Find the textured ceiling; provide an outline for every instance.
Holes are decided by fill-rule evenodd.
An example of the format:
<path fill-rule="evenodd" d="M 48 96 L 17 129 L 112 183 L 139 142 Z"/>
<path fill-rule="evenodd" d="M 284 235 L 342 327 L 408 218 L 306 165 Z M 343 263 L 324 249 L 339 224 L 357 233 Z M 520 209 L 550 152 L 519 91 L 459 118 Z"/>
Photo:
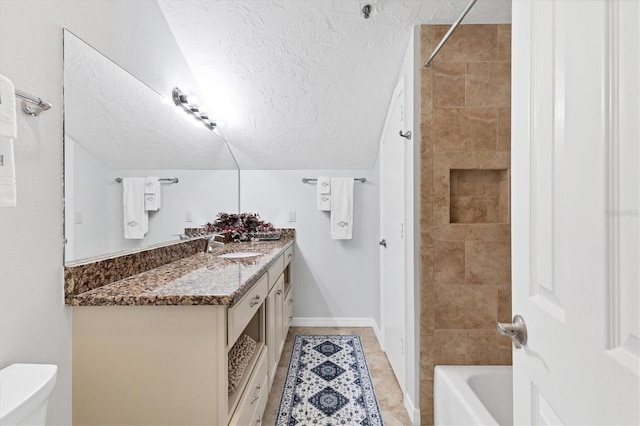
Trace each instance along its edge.
<path fill-rule="evenodd" d="M 218 121 L 241 169 L 348 169 L 373 167 L 387 110 L 413 25 L 452 23 L 465 7 L 467 0 L 429 0 L 415 1 L 393 0 L 281 0 L 267 1 L 245 0 L 157 0 L 200 88 L 201 101 Z M 479 0 L 465 19 L 464 23 L 508 23 L 511 19 L 511 0 Z M 367 3 L 373 6 L 371 17 L 364 20 L 360 9 Z"/>
<path fill-rule="evenodd" d="M 115 169 L 217 169 L 236 170 L 236 164 L 222 138 L 211 131 L 144 84 L 70 32 L 65 31 L 64 37 L 65 121 L 65 133 L 84 148 L 95 158 L 108 167 Z"/>

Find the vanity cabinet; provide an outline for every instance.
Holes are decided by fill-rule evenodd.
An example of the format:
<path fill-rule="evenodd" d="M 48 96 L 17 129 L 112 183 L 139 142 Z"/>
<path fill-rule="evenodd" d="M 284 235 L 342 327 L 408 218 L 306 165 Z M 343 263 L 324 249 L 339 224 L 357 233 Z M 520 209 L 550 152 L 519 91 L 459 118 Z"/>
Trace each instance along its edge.
<path fill-rule="evenodd" d="M 280 355 L 279 351 L 280 343 L 283 339 L 283 317 L 284 279 L 281 275 L 269 292 L 266 306 L 267 314 L 266 332 L 267 334 L 268 359 L 269 369 L 269 386 L 273 383 L 279 360 Z"/>
<path fill-rule="evenodd" d="M 290 263 L 292 250 L 290 245 L 271 263 L 269 268 L 234 305 L 195 305 L 73 306 L 73 423 L 85 425 L 95 424 L 108 425 L 136 424 L 141 425 L 257 425 L 261 423 L 269 392 L 282 351 L 292 311 L 287 302 L 287 293 L 291 298 Z M 256 340 L 256 348 L 235 390 L 229 394 L 229 352 L 243 333 Z"/>
<path fill-rule="evenodd" d="M 267 312 L 267 321 L 266 325 L 267 341 L 269 360 L 269 386 L 271 386 L 276 375 L 277 369 L 289 328 L 290 323 L 293 316 L 293 296 L 291 282 L 291 275 L 290 264 L 293 253 L 293 246 L 290 246 L 276 263 L 272 266 L 268 272 L 270 288 L 266 306 Z"/>

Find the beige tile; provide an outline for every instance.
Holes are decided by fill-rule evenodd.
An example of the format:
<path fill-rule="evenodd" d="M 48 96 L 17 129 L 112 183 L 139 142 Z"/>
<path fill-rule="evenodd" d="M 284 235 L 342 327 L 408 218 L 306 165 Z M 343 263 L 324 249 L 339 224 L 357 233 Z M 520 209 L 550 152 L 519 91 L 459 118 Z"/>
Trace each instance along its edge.
<path fill-rule="evenodd" d="M 462 197 L 452 197 L 450 205 L 450 223 L 484 223 L 489 222 L 488 217 L 488 201 L 486 197 L 477 197 L 466 196 Z"/>
<path fill-rule="evenodd" d="M 510 165 L 510 152 L 506 151 L 499 151 L 495 152 L 487 151 L 480 151 L 476 152 L 466 152 L 465 155 L 466 161 L 464 167 L 468 168 L 487 169 L 509 169 Z"/>
<path fill-rule="evenodd" d="M 511 108 L 498 108 L 497 140 L 497 146 L 498 151 L 511 151 Z"/>
<path fill-rule="evenodd" d="M 495 330 L 468 330 L 467 341 L 466 364 L 469 365 L 493 365 L 497 363 L 493 355 L 498 344 L 497 341 L 497 334 Z"/>
<path fill-rule="evenodd" d="M 434 225 L 432 232 L 434 240 L 449 240 L 453 241 L 462 240 L 475 241 L 479 240 L 488 241 L 497 241 L 498 229 L 500 225 L 496 224 L 448 224 L 450 225 L 438 226 Z"/>
<path fill-rule="evenodd" d="M 457 329 L 494 328 L 497 321 L 497 286 L 437 286 L 435 296 L 435 329 Z"/>
<path fill-rule="evenodd" d="M 496 151 L 497 147 L 497 124 L 498 112 L 496 108 L 476 108 L 467 107 L 462 109 L 461 108 L 462 124 L 466 151 Z"/>
<path fill-rule="evenodd" d="M 510 339 L 504 336 L 500 336 L 496 334 L 496 340 L 497 344 L 493 347 L 492 352 L 492 357 L 495 365 L 512 365 L 512 349 L 513 351 L 512 343 Z"/>
<path fill-rule="evenodd" d="M 465 128 L 466 121 L 465 108 L 434 108 L 434 134 L 433 147 L 434 153 L 439 152 L 462 152 L 466 150 Z"/>
<path fill-rule="evenodd" d="M 463 170 L 467 177 L 465 181 L 460 182 L 457 189 L 457 193 L 452 193 L 452 195 L 457 196 L 493 197 L 500 197 L 500 183 L 502 182 L 500 179 L 502 170 L 493 170 L 489 169 L 479 170 Z"/>
<path fill-rule="evenodd" d="M 435 314 L 434 323 L 436 329 L 463 329 L 467 328 L 469 312 L 472 312 L 471 300 L 468 293 L 469 286 L 457 285 L 435 286 Z"/>
<path fill-rule="evenodd" d="M 434 196 L 447 197 L 450 195 L 450 179 L 451 169 L 466 168 L 466 154 L 462 152 L 445 152 L 435 153 L 434 151 L 433 160 L 433 192 Z"/>
<path fill-rule="evenodd" d="M 433 219 L 433 225 L 438 226 L 445 225 L 450 223 L 450 204 L 449 197 L 438 197 L 433 198 L 433 213 L 432 211 Z"/>
<path fill-rule="evenodd" d="M 510 180 L 504 180 L 499 183 L 499 188 L 498 211 L 501 223 L 510 223 Z"/>
<path fill-rule="evenodd" d="M 470 329 L 495 329 L 495 325 L 497 321 L 498 305 L 498 293 L 497 286 L 468 286 L 464 286 L 465 292 L 464 304 L 461 308 L 465 316 L 465 328 Z"/>
<path fill-rule="evenodd" d="M 501 24 L 497 26 L 497 48 L 498 60 L 505 61 L 511 61 L 511 24 Z"/>
<path fill-rule="evenodd" d="M 438 107 L 442 107 L 465 106 L 465 63 L 437 63 L 432 67 L 433 71 L 433 84 L 432 88 L 433 94 L 433 106 Z"/>
<path fill-rule="evenodd" d="M 481 285 L 510 285 L 511 263 L 510 244 L 506 242 L 478 241 L 467 241 L 465 246 L 466 250 L 465 266 L 466 276 L 466 284 Z"/>
<path fill-rule="evenodd" d="M 495 151 L 497 147 L 497 118 L 498 112 L 496 108 L 486 108 L 454 107 L 452 108 L 434 108 L 434 114 L 433 147 L 434 153 L 441 152 L 486 151 Z"/>
<path fill-rule="evenodd" d="M 496 227 L 496 235 L 495 239 L 492 240 L 496 241 L 505 241 L 510 243 L 511 239 L 511 228 L 510 224 L 501 224 Z"/>
<path fill-rule="evenodd" d="M 506 218 L 504 214 L 504 210 L 501 206 L 499 197 L 486 197 L 487 214 L 486 221 L 488 223 L 506 223 Z"/>
<path fill-rule="evenodd" d="M 360 338 L 364 346 L 364 342 L 368 342 L 372 341 L 378 344 L 377 338 L 372 328 L 368 327 L 349 327 L 348 330 L 348 334 L 356 335 L 360 336 Z"/>
<path fill-rule="evenodd" d="M 427 202 L 431 201 L 433 197 L 433 161 L 430 157 L 429 159 L 421 159 L 421 181 L 420 186 L 421 200 Z"/>
<path fill-rule="evenodd" d="M 429 226 L 433 224 L 433 217 L 432 213 L 433 203 L 432 201 L 424 201 L 424 199 L 421 203 L 421 227 L 425 227 Z"/>
<path fill-rule="evenodd" d="M 434 62 L 434 63 L 447 62 L 464 62 L 489 61 L 497 59 L 497 25 L 469 25 L 463 24 L 458 27 L 439 53 Z M 441 40 L 444 35 L 450 27 L 449 25 L 439 25 L 434 27 L 433 36 L 435 40 Z"/>
<path fill-rule="evenodd" d="M 427 159 L 432 159 L 433 155 L 433 114 L 426 116 L 421 116 L 420 127 L 420 160 L 423 161 Z"/>
<path fill-rule="evenodd" d="M 436 26 L 432 25 L 421 25 L 420 30 L 420 39 L 421 63 L 424 63 L 432 51 L 438 41 L 435 40 L 435 34 L 434 36 Z"/>
<path fill-rule="evenodd" d="M 510 62 L 479 62 L 479 63 L 466 63 L 466 105 L 477 107 L 509 107 L 511 99 L 511 67 Z"/>
<path fill-rule="evenodd" d="M 433 410 L 433 380 L 428 379 L 426 380 L 420 380 L 420 410 L 421 420 L 420 424 L 423 426 L 428 425 L 434 425 Z"/>
<path fill-rule="evenodd" d="M 433 379 L 434 357 L 434 335 L 425 335 L 421 337 L 420 360 L 420 379 Z"/>
<path fill-rule="evenodd" d="M 434 335 L 435 344 L 434 353 L 434 365 L 464 365 L 467 348 L 466 338 L 467 334 L 467 330 L 436 329 Z"/>
<path fill-rule="evenodd" d="M 468 330 L 467 343 L 468 343 L 466 364 L 471 365 L 511 365 L 511 343 L 510 339 L 498 335 L 495 330 Z"/>
<path fill-rule="evenodd" d="M 441 285 L 460 285 L 464 284 L 465 278 L 465 272 L 464 268 L 465 262 L 465 244 L 461 241 L 434 241 L 434 264 L 433 268 L 434 274 L 434 283 L 436 286 Z"/>
<path fill-rule="evenodd" d="M 421 327 L 420 331 L 421 335 L 432 335 L 434 328 L 435 306 L 435 291 L 432 282 L 425 284 L 423 279 L 422 283 L 421 296 L 420 323 Z"/>
<path fill-rule="evenodd" d="M 430 224 L 428 225 L 423 227 L 420 231 L 420 245 L 421 249 L 428 247 L 433 245 L 433 226 L 434 225 Z M 428 203 L 425 205 L 432 205 L 432 203 Z"/>
<path fill-rule="evenodd" d="M 427 118 L 433 114 L 433 85 L 434 79 L 433 70 L 430 68 L 421 68 L 420 75 L 420 115 Z"/>
<path fill-rule="evenodd" d="M 498 322 L 511 322 L 512 318 L 512 302 L 511 285 L 498 286 Z"/>

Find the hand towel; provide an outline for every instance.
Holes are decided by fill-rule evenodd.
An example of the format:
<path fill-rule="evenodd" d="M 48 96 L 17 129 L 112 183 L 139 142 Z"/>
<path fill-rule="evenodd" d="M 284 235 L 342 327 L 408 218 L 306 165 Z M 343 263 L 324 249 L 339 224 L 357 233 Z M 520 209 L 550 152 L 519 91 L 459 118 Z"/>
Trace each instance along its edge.
<path fill-rule="evenodd" d="M 145 210 L 145 178 L 124 178 L 122 183 L 123 187 L 123 206 L 124 228 L 124 239 L 143 239 L 148 230 L 148 214 Z"/>
<path fill-rule="evenodd" d="M 325 211 L 331 211 L 331 181 L 329 177 L 323 176 L 317 177 L 317 206 L 318 210 Z"/>
<path fill-rule="evenodd" d="M 331 178 L 331 233 L 332 239 L 351 239 L 353 226 L 353 196 L 354 178 Z"/>
<path fill-rule="evenodd" d="M 16 206 L 17 200 L 13 140 L 17 138 L 16 102 L 14 86 L 10 80 L 4 76 L 0 75 L 0 206 Z"/>
<path fill-rule="evenodd" d="M 150 176 L 145 178 L 145 211 L 156 211 L 160 209 L 161 205 L 161 191 L 159 179 L 158 177 Z"/>

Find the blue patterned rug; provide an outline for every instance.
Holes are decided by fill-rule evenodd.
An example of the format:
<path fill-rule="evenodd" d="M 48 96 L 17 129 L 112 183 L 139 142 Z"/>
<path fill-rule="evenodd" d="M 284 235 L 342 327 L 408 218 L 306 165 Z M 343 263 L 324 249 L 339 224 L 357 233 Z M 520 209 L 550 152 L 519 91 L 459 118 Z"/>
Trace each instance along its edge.
<path fill-rule="evenodd" d="M 363 425 L 372 426 L 383 425 L 381 414 L 359 335 L 296 335 L 276 420 L 276 426 L 308 425 L 321 426 L 354 425 Z"/>

